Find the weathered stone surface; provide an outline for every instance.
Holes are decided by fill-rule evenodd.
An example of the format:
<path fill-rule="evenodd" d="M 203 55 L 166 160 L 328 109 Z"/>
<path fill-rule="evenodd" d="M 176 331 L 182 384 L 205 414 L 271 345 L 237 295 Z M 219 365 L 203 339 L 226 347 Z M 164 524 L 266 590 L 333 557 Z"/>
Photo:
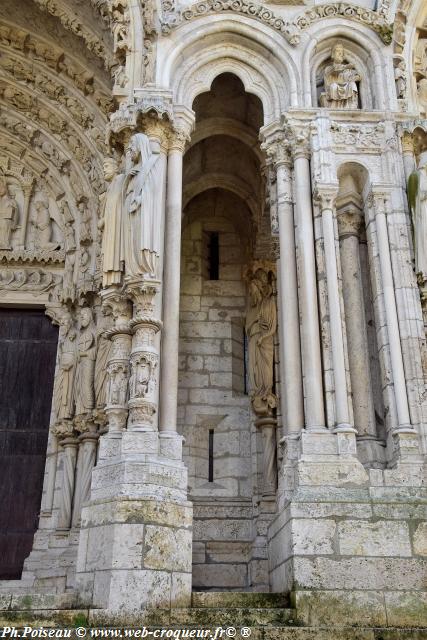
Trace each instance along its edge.
<path fill-rule="evenodd" d="M 350 520 L 338 524 L 338 540 L 340 553 L 345 556 L 347 555 L 360 556 L 395 556 L 400 557 L 411 556 L 411 550 L 408 526 L 406 522 L 389 521 L 379 521 L 372 523 L 359 520 Z"/>

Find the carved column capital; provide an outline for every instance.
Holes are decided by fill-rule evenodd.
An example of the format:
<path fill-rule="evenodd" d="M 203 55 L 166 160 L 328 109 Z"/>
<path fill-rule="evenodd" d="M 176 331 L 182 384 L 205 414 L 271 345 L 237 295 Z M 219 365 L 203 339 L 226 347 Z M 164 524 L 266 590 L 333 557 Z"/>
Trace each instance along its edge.
<path fill-rule="evenodd" d="M 102 304 L 103 308 L 111 311 L 114 321 L 114 327 L 113 331 L 125 332 L 129 330 L 129 324 L 132 314 L 131 301 L 119 290 L 112 287 L 101 292 Z"/>
<path fill-rule="evenodd" d="M 276 132 L 266 138 L 265 142 L 261 146 L 262 150 L 264 150 L 270 163 L 277 169 L 278 166 L 291 164 L 290 147 L 289 139 L 284 132 Z"/>
<path fill-rule="evenodd" d="M 150 139 L 154 139 L 158 141 L 163 152 L 168 150 L 171 133 L 171 126 L 169 122 L 155 117 L 147 116 L 143 118 L 143 131 Z"/>
<path fill-rule="evenodd" d="M 179 151 L 183 154 L 187 143 L 190 139 L 190 132 L 188 128 L 183 126 L 176 126 L 170 131 L 169 138 L 169 151 Z"/>
<path fill-rule="evenodd" d="M 319 205 L 322 211 L 328 209 L 334 211 L 336 203 L 338 192 L 338 187 L 334 185 L 317 185 L 315 188 L 315 199 Z"/>
<path fill-rule="evenodd" d="M 285 129 L 291 145 L 291 149 L 294 160 L 301 158 L 310 159 L 311 157 L 311 147 L 310 145 L 311 139 L 310 122 L 305 123 L 288 123 Z"/>
<path fill-rule="evenodd" d="M 402 150 L 404 154 L 414 154 L 414 140 L 413 135 L 411 132 L 407 131 L 403 131 L 401 138 L 402 146 Z"/>
<path fill-rule="evenodd" d="M 346 211 L 337 215 L 338 226 L 338 230 L 340 238 L 351 236 L 359 237 L 363 228 L 364 222 L 364 218 L 363 214 L 359 211 L 354 211 L 346 210 Z"/>

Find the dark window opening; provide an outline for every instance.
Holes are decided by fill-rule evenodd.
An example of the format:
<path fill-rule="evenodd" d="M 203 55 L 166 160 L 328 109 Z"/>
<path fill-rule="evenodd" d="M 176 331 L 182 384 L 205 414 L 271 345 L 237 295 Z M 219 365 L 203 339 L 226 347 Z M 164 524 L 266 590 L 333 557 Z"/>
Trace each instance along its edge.
<path fill-rule="evenodd" d="M 214 430 L 210 428 L 209 433 L 209 441 L 208 464 L 208 481 L 213 483 L 214 469 L 213 446 L 214 444 Z"/>
<path fill-rule="evenodd" d="M 208 235 L 208 272 L 209 280 L 219 280 L 219 232 L 210 232 Z"/>

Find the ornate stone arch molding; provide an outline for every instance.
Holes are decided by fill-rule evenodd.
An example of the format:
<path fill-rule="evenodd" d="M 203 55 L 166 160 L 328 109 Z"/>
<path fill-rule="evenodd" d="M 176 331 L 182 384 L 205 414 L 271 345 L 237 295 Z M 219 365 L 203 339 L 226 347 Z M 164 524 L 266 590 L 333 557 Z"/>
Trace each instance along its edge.
<path fill-rule="evenodd" d="M 185 27 L 186 33 L 180 38 L 181 46 L 176 46 L 175 41 L 161 52 L 164 59 L 160 67 L 164 70 L 157 83 L 172 90 L 175 102 L 191 108 L 194 99 L 198 94 L 209 91 L 214 78 L 225 72 L 234 73 L 242 82 L 246 91 L 259 97 L 263 105 L 265 125 L 276 119 L 290 106 L 298 106 L 298 84 L 295 66 L 290 57 L 273 38 L 267 38 L 245 25 L 221 19 L 214 19 L 195 33 L 189 26 Z"/>
<path fill-rule="evenodd" d="M 316 73 L 329 56 L 333 45 L 338 41 L 343 44 L 348 59 L 360 73 L 362 78 L 360 85 L 362 106 L 363 109 L 375 109 L 384 110 L 396 102 L 394 87 L 393 65 L 391 56 L 384 56 L 384 49 L 369 29 L 359 26 L 345 27 L 337 22 L 331 24 L 321 32 L 321 36 L 313 36 L 308 43 L 303 55 L 302 64 L 304 99 L 304 106 L 313 107 L 317 106 L 316 93 Z"/>

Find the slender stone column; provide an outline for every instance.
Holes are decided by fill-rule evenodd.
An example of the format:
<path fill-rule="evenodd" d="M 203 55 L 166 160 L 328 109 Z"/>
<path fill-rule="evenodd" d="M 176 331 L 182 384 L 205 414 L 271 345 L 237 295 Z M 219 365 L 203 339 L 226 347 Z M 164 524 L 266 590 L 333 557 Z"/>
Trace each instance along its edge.
<path fill-rule="evenodd" d="M 305 423 L 307 430 L 326 430 L 325 423 L 321 358 L 315 258 L 311 188 L 309 156 L 309 151 L 303 143 L 297 147 L 294 156 L 295 190 L 295 212 L 299 261 L 299 297 L 301 320 L 302 365 L 304 382 L 305 407 Z"/>
<path fill-rule="evenodd" d="M 98 437 L 98 433 L 89 431 L 81 435 L 79 439 L 80 440 L 77 461 L 77 468 L 75 486 L 72 520 L 72 527 L 78 527 L 80 524 L 82 504 L 89 499 L 91 483 L 92 473 L 96 460 L 96 453 Z"/>
<path fill-rule="evenodd" d="M 75 483 L 75 472 L 78 444 L 78 439 L 71 437 L 63 439 L 62 444 L 64 451 L 63 464 L 61 499 L 57 524 L 57 531 L 67 531 L 70 529 L 72 514 L 72 505 Z"/>
<path fill-rule="evenodd" d="M 334 217 L 335 204 L 337 189 L 324 189 L 319 186 L 317 192 L 321 208 L 323 233 L 328 299 L 332 357 L 334 376 L 336 421 L 336 430 L 354 432 L 354 428 L 350 424 L 346 378 L 346 373 L 344 349 L 343 323 L 341 314 L 340 297 L 338 279 L 336 248 L 335 240 Z"/>
<path fill-rule="evenodd" d="M 411 425 L 401 346 L 394 286 L 386 217 L 386 193 L 372 192 L 377 235 L 382 282 L 389 341 L 389 345 L 398 422 L 395 432 L 415 432 Z"/>
<path fill-rule="evenodd" d="M 341 252 L 341 264 L 343 287 L 343 293 L 347 335 L 350 374 L 352 391 L 355 428 L 360 436 L 377 437 L 376 424 L 369 359 L 364 302 L 362 288 L 359 243 L 360 232 L 363 226 L 363 214 L 355 207 L 337 215 Z"/>
<path fill-rule="evenodd" d="M 177 418 L 178 384 L 179 326 L 180 282 L 182 200 L 182 177 L 183 155 L 187 136 L 181 131 L 172 134 L 168 157 L 166 207 L 165 241 L 164 250 L 164 269 L 163 324 L 161 352 L 160 413 L 159 431 L 166 432 L 176 432 Z"/>
<path fill-rule="evenodd" d="M 278 135 L 270 144 L 266 143 L 266 151 L 272 158 L 276 170 L 277 198 L 277 209 L 279 226 L 280 256 L 279 266 L 280 270 L 279 281 L 278 301 L 280 306 L 281 330 L 280 358 L 282 381 L 282 408 L 283 436 L 299 434 L 304 425 L 304 406 L 299 323 L 298 296 L 294 218 L 292 195 L 292 185 L 290 161 L 285 137 Z"/>

